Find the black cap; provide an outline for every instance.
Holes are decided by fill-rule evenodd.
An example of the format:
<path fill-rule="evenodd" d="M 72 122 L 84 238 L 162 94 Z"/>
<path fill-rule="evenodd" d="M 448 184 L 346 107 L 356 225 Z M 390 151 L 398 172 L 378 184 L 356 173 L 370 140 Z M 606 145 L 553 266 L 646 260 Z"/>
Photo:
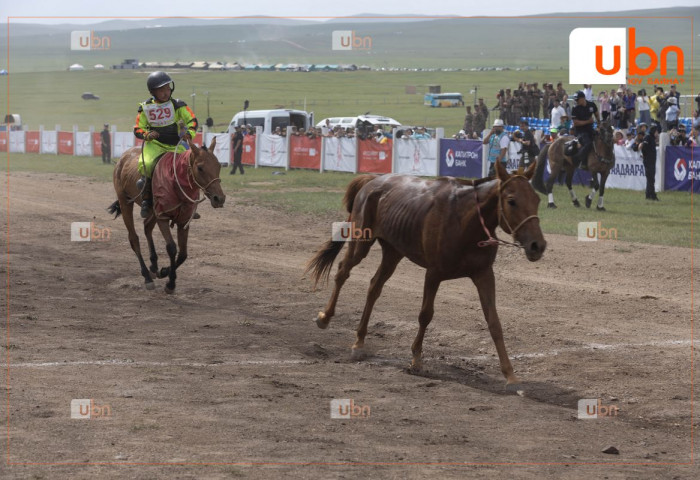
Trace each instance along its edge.
<path fill-rule="evenodd" d="M 577 91 L 575 95 L 575 99 L 577 100 L 581 98 L 586 98 L 584 92 L 579 90 L 580 91 Z"/>

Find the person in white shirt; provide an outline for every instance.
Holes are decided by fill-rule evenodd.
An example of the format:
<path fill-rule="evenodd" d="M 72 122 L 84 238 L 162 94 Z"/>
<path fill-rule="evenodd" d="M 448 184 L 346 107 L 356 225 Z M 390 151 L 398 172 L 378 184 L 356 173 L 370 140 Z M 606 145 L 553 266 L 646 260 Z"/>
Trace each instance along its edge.
<path fill-rule="evenodd" d="M 593 92 L 592 85 L 588 85 L 584 84 L 583 87 L 583 91 L 585 95 L 586 100 L 589 102 L 593 102 Z"/>
<path fill-rule="evenodd" d="M 551 112 L 551 118 L 550 122 L 551 126 L 558 127 L 562 124 L 562 116 L 566 116 L 566 112 L 563 107 L 561 107 L 559 99 L 554 99 L 554 106 Z"/>
<path fill-rule="evenodd" d="M 636 100 L 637 102 L 637 110 L 639 113 L 639 123 L 651 124 L 650 102 L 645 89 L 639 90 Z"/>
<path fill-rule="evenodd" d="M 665 116 L 666 124 L 666 131 L 670 131 L 678 126 L 678 119 L 680 110 L 677 105 L 677 101 L 676 97 L 671 96 L 667 99 L 668 105 Z"/>

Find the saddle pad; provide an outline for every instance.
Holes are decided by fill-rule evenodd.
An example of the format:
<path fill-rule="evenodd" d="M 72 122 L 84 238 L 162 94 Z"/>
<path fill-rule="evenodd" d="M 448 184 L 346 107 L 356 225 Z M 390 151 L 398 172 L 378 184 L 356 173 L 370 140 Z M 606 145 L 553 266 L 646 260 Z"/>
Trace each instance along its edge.
<path fill-rule="evenodd" d="M 187 197 L 193 200 L 199 199 L 199 189 L 192 181 L 189 174 L 189 162 L 191 150 L 176 155 L 172 152 L 165 153 L 158 162 L 154 170 L 152 181 L 152 186 L 155 214 L 158 219 L 170 219 L 179 224 L 184 224 L 188 222 L 194 213 L 196 206 Z"/>

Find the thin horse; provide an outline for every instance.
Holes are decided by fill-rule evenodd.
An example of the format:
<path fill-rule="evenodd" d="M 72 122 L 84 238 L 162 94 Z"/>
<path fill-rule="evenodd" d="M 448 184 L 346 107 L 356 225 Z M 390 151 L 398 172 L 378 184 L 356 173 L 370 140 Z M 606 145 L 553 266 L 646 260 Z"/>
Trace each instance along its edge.
<path fill-rule="evenodd" d="M 495 238 L 494 231 L 498 225 L 524 248 L 526 257 L 531 261 L 540 260 L 546 248 L 537 213 L 539 198 L 529 182 L 534 173 L 535 163 L 525 172 L 509 175 L 500 162 L 496 162 L 496 179 L 464 181 L 449 177 L 427 180 L 406 175 L 358 176 L 347 187 L 344 203 L 350 215 L 348 220 L 361 230 L 371 232 L 371 238 L 366 241 L 350 241 L 344 258 L 339 264 L 334 290 L 324 311 L 318 314 L 316 321 L 319 328 L 326 328 L 334 315 L 339 293 L 351 270 L 365 258 L 374 242 L 378 240 L 382 250 L 381 264 L 371 281 L 363 313 L 357 331 L 357 338 L 352 348 L 353 358 L 361 358 L 370 315 L 386 281 L 390 278 L 401 259 L 405 257 L 426 269 L 422 305 L 419 317 L 419 330 L 412 347 L 412 369 L 419 370 L 422 365 L 422 345 L 425 332 L 433 316 L 435 297 L 441 281 L 466 277 L 471 278 L 477 289 L 486 320 L 499 357 L 501 369 L 509 390 L 519 390 L 518 382 L 507 354 L 495 302 L 495 283 L 493 267 L 499 243 L 507 243 Z M 334 261 L 345 243 L 330 240 L 322 246 L 308 264 L 307 272 L 311 272 L 316 283 L 328 277 Z"/>
<path fill-rule="evenodd" d="M 572 187 L 572 181 L 576 165 L 572 158 L 564 153 L 567 142 L 575 138 L 571 136 L 563 136 L 558 138 L 551 144 L 543 147 L 537 158 L 537 169 L 533 181 L 533 185 L 537 191 L 548 196 L 548 208 L 557 208 L 552 191 L 554 183 L 559 176 L 562 168 L 566 168 L 566 184 L 574 206 L 580 207 L 580 203 Z M 590 182 L 591 192 L 585 198 L 586 208 L 590 207 L 597 191 L 599 191 L 598 210 L 605 211 L 603 200 L 606 181 L 610 171 L 614 165 L 613 129 L 608 122 L 600 122 L 593 142 L 593 146 L 588 155 L 588 168 L 592 177 Z M 542 180 L 547 156 L 551 172 L 546 184 Z"/>
<path fill-rule="evenodd" d="M 168 293 L 173 293 L 175 288 L 176 270 L 187 258 L 187 243 L 189 228 L 189 218 L 185 221 L 176 209 L 161 215 L 155 215 L 157 203 L 152 210 L 154 213 L 144 220 L 144 229 L 150 252 L 150 270 L 147 268 L 141 253 L 139 238 L 134 225 L 133 203 L 140 198 L 141 194 L 136 184 L 141 175 L 138 171 L 138 163 L 141 152 L 140 147 L 134 147 L 123 153 L 115 168 L 112 179 L 118 199 L 108 208 L 108 212 L 115 214 L 115 218 L 121 214 L 128 232 L 130 244 L 138 259 L 145 282 L 145 287 L 150 290 L 154 288 L 153 278 L 169 277 L 164 290 Z M 222 208 L 226 198 L 221 188 L 219 175 L 221 166 L 217 159 L 212 153 L 216 142 L 215 137 L 209 148 L 198 148 L 190 139 L 188 143 L 190 148 L 189 159 L 183 153 L 172 158 L 173 169 L 178 162 L 186 161 L 187 177 L 189 182 L 197 187 L 196 191 L 202 190 L 214 208 Z M 158 260 L 152 235 L 153 229 L 157 223 L 166 243 L 166 248 L 170 261 L 170 266 L 158 270 Z M 198 201 L 185 195 L 180 185 L 172 185 L 184 205 Z M 169 228 L 170 224 L 176 224 L 178 241 L 176 245 Z"/>

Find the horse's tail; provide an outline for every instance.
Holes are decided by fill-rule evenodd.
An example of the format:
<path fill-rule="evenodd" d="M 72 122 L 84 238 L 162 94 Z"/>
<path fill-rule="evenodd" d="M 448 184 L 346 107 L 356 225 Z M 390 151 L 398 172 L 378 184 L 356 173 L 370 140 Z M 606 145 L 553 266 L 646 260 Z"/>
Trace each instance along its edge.
<path fill-rule="evenodd" d="M 360 175 L 353 179 L 349 184 L 346 190 L 343 200 L 343 204 L 348 212 L 351 213 L 356 195 L 361 189 L 363 187 L 372 180 L 376 178 L 376 175 Z"/>
<path fill-rule="evenodd" d="M 534 177 L 533 176 L 532 183 L 533 187 L 539 192 L 543 194 L 547 194 L 546 189 L 544 184 L 543 177 L 544 172 L 548 158 L 548 152 L 551 144 L 546 144 L 541 150 L 537 157 L 537 165 Z"/>
<path fill-rule="evenodd" d="M 321 280 L 325 283 L 327 282 L 335 259 L 343 248 L 344 242 L 340 241 L 334 241 L 331 239 L 326 242 L 323 245 L 309 262 L 308 262 L 305 274 L 311 272 L 314 283 L 314 290 Z"/>
<path fill-rule="evenodd" d="M 314 281 L 314 289 L 320 281 L 327 282 L 335 259 L 343 248 L 345 242 L 328 239 L 321 247 L 307 265 L 305 275 L 310 272 Z M 354 203 L 357 193 L 368 183 L 377 177 L 374 175 L 360 175 L 353 179 L 349 184 L 343 199 L 343 205 L 350 214 L 352 211 Z M 352 221 L 352 216 L 348 216 L 348 221 Z"/>
<path fill-rule="evenodd" d="M 107 208 L 107 210 L 109 214 L 113 214 L 115 215 L 114 219 L 118 218 L 121 213 L 121 208 L 119 202 L 119 200 L 117 200 Z"/>

